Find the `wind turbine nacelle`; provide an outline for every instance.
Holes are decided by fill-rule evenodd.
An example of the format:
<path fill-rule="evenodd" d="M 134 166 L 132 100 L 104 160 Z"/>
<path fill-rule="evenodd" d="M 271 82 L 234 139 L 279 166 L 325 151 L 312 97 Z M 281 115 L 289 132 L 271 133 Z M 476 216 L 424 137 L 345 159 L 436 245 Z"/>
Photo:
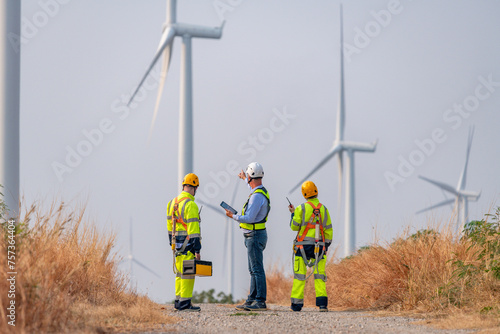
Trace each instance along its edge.
<path fill-rule="evenodd" d="M 481 192 L 465 191 L 458 191 L 459 195 L 463 197 L 468 197 L 466 198 L 473 201 L 477 201 L 479 198 L 481 194 Z"/>
<path fill-rule="evenodd" d="M 365 143 L 345 142 L 338 143 L 342 146 L 343 150 L 363 151 L 366 152 L 374 152 L 376 149 L 377 144 L 376 142 L 371 144 Z"/>
<path fill-rule="evenodd" d="M 203 38 L 210 38 L 217 39 L 221 38 L 222 34 L 223 27 L 224 23 L 221 27 L 210 27 L 202 26 L 187 24 L 180 23 L 177 23 L 170 26 L 175 30 L 175 34 L 178 36 L 185 36 Z"/>

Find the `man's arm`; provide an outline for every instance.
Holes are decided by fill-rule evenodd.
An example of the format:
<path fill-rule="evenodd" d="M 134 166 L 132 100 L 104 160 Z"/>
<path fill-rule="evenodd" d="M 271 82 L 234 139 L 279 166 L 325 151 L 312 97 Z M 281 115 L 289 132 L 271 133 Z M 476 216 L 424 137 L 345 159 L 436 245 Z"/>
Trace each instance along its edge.
<path fill-rule="evenodd" d="M 326 218 L 325 216 L 326 221 L 324 229 L 325 245 L 325 250 L 328 250 L 328 248 L 332 242 L 333 236 L 333 230 L 331 220 L 331 218 L 328 210 L 325 206 L 325 212 Z"/>
<path fill-rule="evenodd" d="M 297 206 L 292 214 L 290 222 L 290 226 L 293 231 L 297 231 L 299 230 L 302 223 L 302 205 L 298 206 L 298 208 Z"/>
<path fill-rule="evenodd" d="M 191 201 L 186 204 L 185 216 L 184 218 L 187 225 L 187 231 L 190 241 L 193 245 L 193 250 L 196 256 L 196 259 L 200 259 L 199 253 L 201 249 L 201 241 L 200 220 L 199 213 L 197 204 L 193 201 Z"/>

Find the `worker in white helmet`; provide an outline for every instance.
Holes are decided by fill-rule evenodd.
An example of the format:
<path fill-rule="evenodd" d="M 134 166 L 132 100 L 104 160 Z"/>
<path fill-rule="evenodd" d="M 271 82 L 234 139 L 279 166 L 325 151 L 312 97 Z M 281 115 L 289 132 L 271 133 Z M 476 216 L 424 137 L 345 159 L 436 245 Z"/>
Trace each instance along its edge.
<path fill-rule="evenodd" d="M 266 246 L 267 242 L 266 222 L 270 209 L 270 200 L 268 191 L 262 184 L 262 180 L 264 173 L 262 166 L 258 162 L 253 162 L 248 165 L 246 172 L 241 171 L 239 178 L 246 180 L 252 191 L 248 199 L 243 208 L 241 215 L 237 215 L 226 209 L 226 215 L 231 218 L 239 222 L 239 226 L 243 230 L 248 258 L 248 265 L 251 278 L 250 283 L 250 292 L 245 303 L 236 307 L 237 310 L 258 311 L 263 311 L 267 310 L 266 301 L 267 292 L 266 279 L 263 261 L 263 252 Z"/>

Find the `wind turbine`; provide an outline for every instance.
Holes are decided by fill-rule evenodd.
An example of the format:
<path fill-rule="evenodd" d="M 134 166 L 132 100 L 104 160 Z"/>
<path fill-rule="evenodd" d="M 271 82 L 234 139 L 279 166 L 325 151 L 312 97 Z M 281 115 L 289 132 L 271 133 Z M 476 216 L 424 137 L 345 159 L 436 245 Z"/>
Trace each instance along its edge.
<path fill-rule="evenodd" d="M 342 4 L 340 7 L 340 95 L 337 118 L 337 129 L 336 138 L 331 149 L 325 157 L 295 186 L 291 189 L 290 193 L 297 189 L 299 186 L 337 154 L 338 154 L 339 172 L 339 199 L 342 191 L 343 167 L 343 153 L 346 152 L 346 175 L 345 196 L 345 242 L 344 247 L 345 257 L 353 254 L 355 250 L 355 190 L 354 157 L 354 152 L 375 152 L 377 142 L 371 144 L 346 141 L 344 139 L 345 117 L 344 69 L 343 38 L 343 23 Z"/>
<path fill-rule="evenodd" d="M 134 258 L 133 253 L 133 234 L 132 223 L 132 219 L 130 219 L 130 227 L 129 234 L 130 232 L 129 239 L 129 253 L 127 257 L 127 259 L 129 263 L 129 270 L 130 278 L 132 281 L 133 271 L 133 263 L 137 264 L 138 265 L 144 269 L 148 271 L 154 275 L 159 278 L 162 278 L 158 274 L 139 261 Z"/>
<path fill-rule="evenodd" d="M 192 111 L 193 107 L 192 98 L 192 37 L 218 39 L 222 36 L 223 23 L 221 27 L 207 27 L 176 22 L 176 0 L 167 0 L 167 16 L 158 48 L 149 67 L 129 100 L 128 105 L 132 102 L 141 87 L 158 60 L 163 54 L 163 60 L 159 88 L 149 136 L 150 137 L 156 118 L 163 90 L 171 59 L 174 38 L 178 36 L 182 38 L 181 59 L 180 99 L 179 122 L 178 165 L 178 178 L 180 183 L 183 177 L 188 173 L 193 172 L 193 118 Z"/>
<path fill-rule="evenodd" d="M 479 199 L 481 192 L 468 191 L 464 189 L 466 185 L 466 177 L 470 153 L 474 132 L 474 127 L 471 126 L 469 130 L 465 164 L 459 179 L 457 187 L 455 188 L 447 184 L 429 179 L 423 176 L 419 175 L 420 178 L 432 184 L 449 193 L 453 194 L 455 198 L 448 199 L 417 212 L 417 214 L 439 207 L 447 205 L 455 202 L 454 207 L 457 217 L 456 228 L 462 230 L 468 219 L 468 200 L 475 201 Z"/>
<path fill-rule="evenodd" d="M 3 199 L 9 210 L 5 219 L 19 217 L 20 147 L 20 132 L 20 50 L 21 44 L 20 40 L 21 32 L 21 2 L 16 0 L 2 0 L 0 3 L 0 34 L 2 41 L 0 55 L 0 71 L 1 75 L 0 94 L 0 183 L 4 188 L 0 190 L 4 195 Z"/>
<path fill-rule="evenodd" d="M 226 216 L 222 208 L 214 206 L 201 200 L 197 200 L 201 203 L 226 218 L 226 228 L 224 240 L 224 245 L 226 245 L 227 261 L 224 257 L 223 268 L 225 269 L 226 260 L 228 264 L 228 277 L 227 281 L 228 285 L 228 292 L 234 299 L 234 245 L 233 241 L 234 227 L 234 222 L 230 218 Z M 234 204 L 239 184 L 237 181 L 233 192 L 231 204 Z"/>

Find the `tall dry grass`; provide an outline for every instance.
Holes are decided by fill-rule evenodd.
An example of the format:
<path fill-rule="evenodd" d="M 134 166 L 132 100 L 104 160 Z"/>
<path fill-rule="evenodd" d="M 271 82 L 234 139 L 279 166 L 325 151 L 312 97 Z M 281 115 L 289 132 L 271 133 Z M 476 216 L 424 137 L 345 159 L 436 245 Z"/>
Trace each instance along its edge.
<path fill-rule="evenodd" d="M 486 246 L 477 240 L 472 240 L 454 232 L 449 224 L 443 227 L 431 226 L 412 235 L 407 231 L 390 243 L 376 243 L 365 247 L 349 258 L 331 260 L 326 266 L 329 307 L 340 309 L 350 308 L 431 314 L 444 316 L 473 315 L 478 319 L 500 326 L 500 278 L 493 275 L 492 266 L 500 266 L 500 230 L 485 237 L 490 238 L 489 253 L 481 259 L 479 255 L 484 251 Z M 290 303 L 290 297 L 292 277 L 275 270 L 268 273 L 268 284 L 273 288 L 268 290 L 268 301 L 286 305 Z M 305 306 L 315 306 L 314 279 L 308 279 L 305 291 Z M 483 265 L 487 256 L 490 262 L 489 269 Z M 286 273 L 291 273 L 291 268 L 285 268 Z M 492 249 L 492 245 L 496 245 L 497 249 Z"/>
<path fill-rule="evenodd" d="M 100 231 L 91 223 L 84 220 L 84 208 L 74 213 L 62 204 L 52 206 L 47 213 L 43 213 L 34 206 L 26 213 L 23 220 L 16 228 L 16 327 L 10 326 L 5 311 L 10 300 L 8 296 L 9 286 L 7 280 L 7 232 L 3 228 L 0 240 L 0 316 L 0 333 L 16 332 L 39 333 L 50 332 L 86 332 L 122 330 L 128 328 L 150 328 L 159 323 L 167 323 L 171 320 L 161 311 L 161 306 L 127 288 L 128 278 L 117 270 L 118 258 L 112 253 L 116 237 L 113 233 Z"/>

